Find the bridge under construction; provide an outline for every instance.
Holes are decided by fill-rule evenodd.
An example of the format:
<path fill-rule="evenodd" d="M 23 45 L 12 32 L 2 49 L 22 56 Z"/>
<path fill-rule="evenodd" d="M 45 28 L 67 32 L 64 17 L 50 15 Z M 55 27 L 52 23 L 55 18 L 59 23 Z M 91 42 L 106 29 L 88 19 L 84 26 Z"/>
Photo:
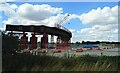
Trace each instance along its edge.
<path fill-rule="evenodd" d="M 31 25 L 26 25 L 28 26 L 22 25 L 6 25 L 6 31 L 10 31 L 9 34 L 11 36 L 13 36 L 15 34 L 21 34 L 22 36 L 20 39 L 20 48 L 23 50 L 29 48 L 29 50 L 32 50 L 37 48 L 38 47 L 37 44 L 37 38 L 39 38 L 35 36 L 38 35 L 42 35 L 41 40 L 41 44 L 40 49 L 47 49 L 48 47 L 48 35 L 51 35 L 51 43 L 54 43 L 54 36 L 57 36 L 57 40 L 56 38 L 57 42 L 54 44 L 56 44 L 55 47 L 57 49 L 70 49 L 70 44 L 68 44 L 72 41 L 70 41 L 72 36 L 72 34 L 69 30 L 64 27 L 61 26 L 57 27 L 50 27 L 42 25 L 37 26 Z M 30 32 L 32 36 L 29 40 L 30 40 L 30 45 L 28 48 L 28 36 L 25 36 L 28 34 L 25 32 Z M 21 32 L 19 33 L 15 33 L 14 31 Z"/>

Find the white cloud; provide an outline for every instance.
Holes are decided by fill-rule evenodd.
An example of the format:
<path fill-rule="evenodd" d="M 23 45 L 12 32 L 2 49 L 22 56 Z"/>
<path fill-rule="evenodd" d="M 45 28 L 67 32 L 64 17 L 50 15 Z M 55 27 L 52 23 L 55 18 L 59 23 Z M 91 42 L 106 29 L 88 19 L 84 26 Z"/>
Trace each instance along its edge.
<path fill-rule="evenodd" d="M 1 10 L 3 10 L 5 14 L 5 15 L 9 17 L 8 20 L 4 20 L 3 22 L 4 24 L 8 24 L 19 25 L 17 24 L 22 25 L 40 25 L 53 26 L 58 23 L 58 24 L 63 21 L 64 22 L 60 25 L 66 24 L 64 23 L 71 21 L 69 20 L 73 19 L 77 18 L 77 15 L 75 14 L 69 14 L 69 16 L 65 21 L 64 19 L 68 14 L 69 13 L 63 14 L 61 13 L 63 13 L 63 9 L 61 8 L 52 7 L 49 5 L 48 4 L 36 5 L 26 3 L 19 6 L 18 6 L 14 4 L 10 5 L 7 3 L 5 4 L 4 4 L 1 6 Z M 54 16 L 55 15 L 57 16 Z"/>
<path fill-rule="evenodd" d="M 5 3 L 7 1 L 5 0 L 0 0 L 0 4 Z"/>
<path fill-rule="evenodd" d="M 109 7 L 104 7 L 102 10 L 99 6 L 97 9 L 93 9 L 87 13 L 85 13 L 81 15 L 79 16 L 81 17 L 79 17 L 83 24 L 87 24 L 92 25 L 92 27 L 86 28 L 84 28 L 80 30 L 80 34 L 77 35 L 77 37 L 82 38 L 78 40 L 80 41 L 85 40 L 96 41 L 98 40 L 103 41 L 107 40 L 108 42 L 108 40 L 113 41 L 118 41 L 118 32 L 117 34 L 118 30 L 118 6 L 115 6 L 111 8 Z M 83 35 L 84 36 L 79 36 L 79 35 Z"/>
<path fill-rule="evenodd" d="M 69 29 L 72 33 L 76 31 L 75 29 Z"/>
<path fill-rule="evenodd" d="M 69 15 L 68 17 L 68 13 L 64 14 L 57 14 L 56 16 L 52 16 L 49 18 L 43 21 L 45 23 L 51 25 L 49 26 L 54 26 L 54 24 L 58 24 L 62 25 L 68 22 L 73 19 L 78 18 L 74 15 L 76 14 L 69 14 Z"/>
<path fill-rule="evenodd" d="M 18 0 L 3 0 L 1 1 L 8 2 L 13 2 Z"/>
<path fill-rule="evenodd" d="M 88 36 L 92 38 L 92 40 L 96 41 L 99 40 L 103 41 L 106 40 L 108 40 L 110 36 L 111 37 L 113 37 L 109 40 L 114 41 L 112 40 L 117 41 L 118 41 L 117 38 L 119 38 L 115 35 L 118 35 L 117 31 L 118 33 L 118 29 L 113 27 L 112 29 L 112 27 L 110 28 L 107 26 L 94 26 L 91 28 L 87 28 L 81 29 L 81 34 L 88 35 L 90 35 Z M 90 38 L 89 39 L 87 38 L 85 39 L 90 40 Z M 103 28 L 103 29 L 102 30 L 102 28 Z"/>
<path fill-rule="evenodd" d="M 101 30 L 96 31 L 93 29 L 89 28 L 84 28 L 86 29 L 82 29 L 82 33 L 80 29 L 80 31 L 76 31 L 72 34 L 74 34 L 72 37 L 72 42 L 81 41 L 79 42 L 84 41 L 109 41 L 107 40 L 112 41 L 118 41 L 118 35 L 117 31 L 116 33 L 117 29 L 115 29 L 111 31 L 99 31 Z M 115 31 L 115 32 L 114 33 L 114 31 Z M 79 33 L 78 34 L 78 32 L 79 32 Z"/>
<path fill-rule="evenodd" d="M 97 40 L 102 41 L 118 41 L 118 6 L 115 6 L 111 8 L 109 7 L 104 7 L 102 10 L 99 6 L 97 9 L 93 9 L 87 13 L 82 14 L 79 16 L 77 15 L 82 22 L 84 24 L 88 25 L 92 25 L 92 27 L 87 28 L 83 28 L 79 30 L 74 31 L 72 39 L 72 42 L 81 41 L 99 41 Z"/>
<path fill-rule="evenodd" d="M 18 6 L 14 4 L 11 5 L 7 3 L 5 4 L 4 4 L 1 6 L 0 7 L 1 9 L 0 10 L 4 11 L 5 15 L 9 17 L 8 20 L 4 20 L 3 22 L 4 24 L 8 24 L 19 25 L 17 24 L 22 25 L 41 25 L 54 26 L 54 24 L 55 24 L 59 23 L 58 24 L 63 21 L 64 22 L 60 25 L 66 24 L 65 23 L 70 21 L 72 19 L 78 18 L 76 14 L 69 14 L 69 16 L 65 21 L 64 19 L 68 14 L 69 13 L 63 14 L 61 13 L 63 13 L 63 9 L 61 8 L 51 7 L 50 5 L 46 4 L 39 5 L 35 5 L 27 3 L 23 4 L 19 6 Z M 57 16 L 54 16 L 55 15 Z"/>
<path fill-rule="evenodd" d="M 58 14 L 55 16 L 51 16 L 50 18 L 46 19 L 42 22 L 46 23 L 50 24 L 48 25 L 54 26 L 54 24 L 56 24 L 60 23 L 60 21 L 66 16 L 62 14 Z"/>
<path fill-rule="evenodd" d="M 119 41 L 117 40 L 118 36 L 115 35 L 118 35 L 117 32 L 119 30 L 116 28 L 116 29 L 113 29 L 111 30 L 111 29 L 107 31 L 106 30 L 100 30 L 100 29 L 93 29 L 94 27 L 93 28 L 86 28 L 81 30 L 81 35 L 84 35 L 85 38 L 87 38 L 88 41 L 88 38 L 90 38 L 91 37 L 91 40 L 97 41 L 97 40 L 104 41 L 109 39 L 109 37 L 112 37 L 110 40 L 113 41 L 114 40 L 114 41 Z M 89 37 L 85 35 L 89 35 Z M 114 38 L 113 38 L 114 37 Z"/>
<path fill-rule="evenodd" d="M 13 4 L 9 6 L 11 7 L 11 8 L 15 10 L 16 9 L 19 7 L 15 4 Z"/>
<path fill-rule="evenodd" d="M 104 7 L 102 10 L 99 6 L 97 9 L 93 9 L 87 13 L 86 14 L 82 14 L 80 17 L 80 19 L 84 25 L 85 24 L 98 25 L 106 25 L 111 24 L 115 24 L 119 21 L 117 20 L 118 18 L 118 6 L 116 6 L 112 8 L 108 7 Z"/>
<path fill-rule="evenodd" d="M 15 16 L 15 12 L 10 6 L 8 3 L 3 3 L 5 4 L 0 4 L 0 11 L 4 11 L 4 14 L 9 17 L 14 17 Z"/>
<path fill-rule="evenodd" d="M 81 33 L 87 33 L 92 29 L 90 28 L 83 28 L 85 29 L 81 29 Z"/>
<path fill-rule="evenodd" d="M 96 33 L 103 32 L 111 32 L 118 28 L 117 24 L 112 24 L 114 25 L 103 25 L 105 26 L 101 25 L 94 25 L 93 27 L 89 28 L 87 28 L 81 29 L 81 33 L 93 33 L 98 32 Z"/>
<path fill-rule="evenodd" d="M 116 29 L 112 32 L 117 33 L 118 33 L 118 29 Z"/>
<path fill-rule="evenodd" d="M 61 23 L 62 26 L 63 24 L 68 22 L 72 19 L 78 18 L 77 17 L 77 15 L 73 14 L 69 14 L 69 16 L 67 17 L 68 14 L 69 13 L 63 14 L 61 13 L 63 13 L 63 9 L 62 8 L 58 8 L 52 7 L 51 6 L 46 4 L 38 5 L 28 4 L 28 3 L 20 5 L 21 6 L 18 6 L 14 4 L 11 5 L 6 3 L 7 4 L 3 4 L 1 7 L 1 10 L 4 11 L 5 15 L 8 16 L 8 20 L 4 20 L 2 23 L 6 24 L 19 25 L 43 25 L 50 26 L 54 26 L 54 24 Z M 31 37 L 30 32 L 28 35 L 29 39 Z M 55 35 L 54 41 L 56 42 L 56 38 L 57 38 Z M 76 30 L 70 30 L 73 32 Z M 50 41 L 50 35 L 49 37 L 49 43 Z M 64 19 L 66 16 L 67 18 L 65 19 Z M 40 38 L 37 39 L 40 40 Z M 38 35 L 37 37 L 39 37 Z M 57 16 L 54 16 L 55 15 Z"/>
<path fill-rule="evenodd" d="M 17 13 L 20 17 L 27 19 L 35 21 L 40 21 L 48 18 L 53 14 L 62 13 L 62 8 L 56 8 L 49 6 L 51 5 L 44 4 L 40 5 L 36 5 L 25 3 L 26 4 L 22 4 L 20 7 L 19 5 Z"/>
<path fill-rule="evenodd" d="M 4 28 L 0 28 L 1 31 L 4 31 L 6 29 Z"/>
<path fill-rule="evenodd" d="M 21 5 L 18 7 L 18 6 L 14 4 L 10 5 L 7 3 L 5 4 L 4 4 L 1 6 L 0 7 L 1 9 L 0 10 L 4 11 L 5 15 L 9 17 L 8 20 L 4 20 L 3 22 L 4 24 L 8 24 L 19 25 L 17 24 L 22 25 L 46 25 L 50 26 L 54 24 L 59 22 L 64 16 L 66 16 L 66 14 L 64 15 L 65 14 L 60 14 L 64 11 L 63 10 L 62 8 L 51 7 L 50 5 L 45 4 L 39 5 L 35 5 L 26 3 Z M 58 16 L 51 16 L 55 14 Z"/>
<path fill-rule="evenodd" d="M 17 0 L 5 0 L 8 2 L 12 2 Z"/>
<path fill-rule="evenodd" d="M 117 37 L 118 19 L 118 6 L 112 7 L 113 8 L 108 7 L 104 7 L 102 10 L 100 7 L 96 9 L 93 9 L 87 13 L 81 14 L 83 15 L 69 14 L 69 16 L 65 21 L 64 16 L 65 18 L 68 14 L 69 13 L 63 14 L 63 9 L 61 8 L 52 7 L 52 6 L 45 4 L 39 5 L 35 5 L 26 3 L 19 6 L 18 6 L 14 4 L 10 5 L 6 3 L 7 4 L 3 4 L 0 6 L 0 10 L 3 10 L 5 14 L 5 15 L 9 17 L 8 20 L 4 20 L 3 23 L 6 24 L 18 25 L 39 25 L 54 26 L 55 23 L 60 23 L 62 21 L 64 22 L 60 25 L 62 25 L 68 22 L 73 19 L 79 18 L 82 22 L 84 24 L 88 24 L 92 25 L 92 27 L 86 28 L 80 29 L 82 30 L 70 29 L 71 33 L 72 31 L 73 38 L 72 36 L 72 41 L 76 42 L 77 41 L 92 40 L 90 41 L 97 40 L 107 40 L 109 35 L 110 38 L 111 36 L 111 40 L 113 40 L 117 41 Z"/>
<path fill-rule="evenodd" d="M 10 2 L 19 1 L 17 0 L 0 0 L 0 4 L 6 4 L 4 3 Z"/>

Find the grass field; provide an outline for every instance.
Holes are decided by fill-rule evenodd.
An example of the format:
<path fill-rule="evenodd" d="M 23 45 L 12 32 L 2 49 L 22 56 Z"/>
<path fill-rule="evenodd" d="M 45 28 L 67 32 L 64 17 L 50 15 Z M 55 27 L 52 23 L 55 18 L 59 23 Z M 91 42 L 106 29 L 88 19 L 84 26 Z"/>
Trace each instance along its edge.
<path fill-rule="evenodd" d="M 120 64 L 120 60 L 118 56 L 108 56 L 94 57 L 87 55 L 80 57 L 74 57 L 64 58 L 66 57 L 61 58 L 52 56 L 39 56 L 38 54 L 38 56 L 27 54 L 17 54 L 15 55 L 3 55 L 3 71 L 117 71 L 119 67 L 118 66 L 119 62 Z"/>

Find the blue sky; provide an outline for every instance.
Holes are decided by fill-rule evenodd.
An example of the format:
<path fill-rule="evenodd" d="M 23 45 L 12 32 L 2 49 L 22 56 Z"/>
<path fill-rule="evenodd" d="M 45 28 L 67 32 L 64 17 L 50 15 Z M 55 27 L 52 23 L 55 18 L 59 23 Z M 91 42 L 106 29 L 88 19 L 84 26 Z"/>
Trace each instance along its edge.
<path fill-rule="evenodd" d="M 60 14 L 64 14 L 63 15 L 67 13 L 70 14 L 74 14 L 78 16 L 82 16 L 80 15 L 89 13 L 92 9 L 95 9 L 97 12 L 97 8 L 100 7 L 102 9 L 105 7 L 109 7 L 111 9 L 119 4 L 116 2 L 27 2 L 30 4 L 34 5 L 38 4 L 36 5 L 46 4 L 52 6 L 50 7 L 58 8 L 62 8 L 63 13 Z M 75 31 L 80 31 L 85 28 L 91 28 L 93 27 L 92 23 L 89 24 L 85 23 L 87 24 L 83 24 L 84 20 L 82 22 L 82 20 L 78 18 L 74 18 L 70 20 L 63 25 L 65 27 L 69 29 L 76 30 L 72 33 L 74 33 L 76 36 L 77 34 Z M 16 5 L 19 7 L 20 6 L 23 4 L 25 4 L 25 2 L 8 2 L 9 5 L 15 4 Z M 7 21 L 9 17 L 8 17 L 2 13 L 2 21 L 6 20 Z M 3 24 L 1 22 L 0 27 L 0 28 L 4 28 Z M 89 19 L 93 18 L 95 17 L 92 17 Z M 57 15 L 56 13 L 55 15 Z M 81 33 L 80 34 L 81 36 Z"/>
<path fill-rule="evenodd" d="M 56 7 L 60 8 L 59 7 L 63 8 L 63 14 L 66 13 L 75 14 L 79 14 L 86 13 L 93 9 L 95 9 L 99 7 L 104 8 L 106 6 L 110 7 L 110 8 L 114 6 L 118 5 L 118 2 L 28 2 L 26 3 L 34 4 L 49 4 L 51 6 Z M 69 25 L 63 25 L 67 28 L 74 29 L 72 28 L 79 30 L 80 28 L 91 27 L 91 25 L 83 25 L 79 19 L 75 19 L 69 22 L 71 25 L 67 26 Z M 10 4 L 15 4 L 19 6 L 20 5 L 25 3 L 26 2 L 7 2 Z M 2 20 L 6 19 L 4 20 L 7 20 L 7 17 L 3 15 L 3 12 L 2 14 L 3 17 Z M 0 26 L 1 27 L 3 27 L 2 23 Z M 74 26 L 75 23 L 76 26 Z M 81 24 L 81 26 L 78 25 Z M 76 27 L 77 26 L 79 27 Z"/>

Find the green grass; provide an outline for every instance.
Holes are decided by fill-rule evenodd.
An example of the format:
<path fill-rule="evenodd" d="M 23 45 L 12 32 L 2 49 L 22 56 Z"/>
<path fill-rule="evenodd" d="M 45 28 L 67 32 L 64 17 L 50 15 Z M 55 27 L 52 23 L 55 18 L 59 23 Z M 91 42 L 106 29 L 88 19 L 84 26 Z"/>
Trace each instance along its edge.
<path fill-rule="evenodd" d="M 82 57 L 77 57 L 63 58 L 65 57 L 61 58 L 52 56 L 41 56 L 37 55 L 39 56 L 24 54 L 18 54 L 14 55 L 3 55 L 3 71 L 117 71 L 118 67 L 118 63 L 120 63 L 120 61 L 118 57 L 119 56 L 112 56 L 94 57 L 87 55 L 86 55 Z"/>

